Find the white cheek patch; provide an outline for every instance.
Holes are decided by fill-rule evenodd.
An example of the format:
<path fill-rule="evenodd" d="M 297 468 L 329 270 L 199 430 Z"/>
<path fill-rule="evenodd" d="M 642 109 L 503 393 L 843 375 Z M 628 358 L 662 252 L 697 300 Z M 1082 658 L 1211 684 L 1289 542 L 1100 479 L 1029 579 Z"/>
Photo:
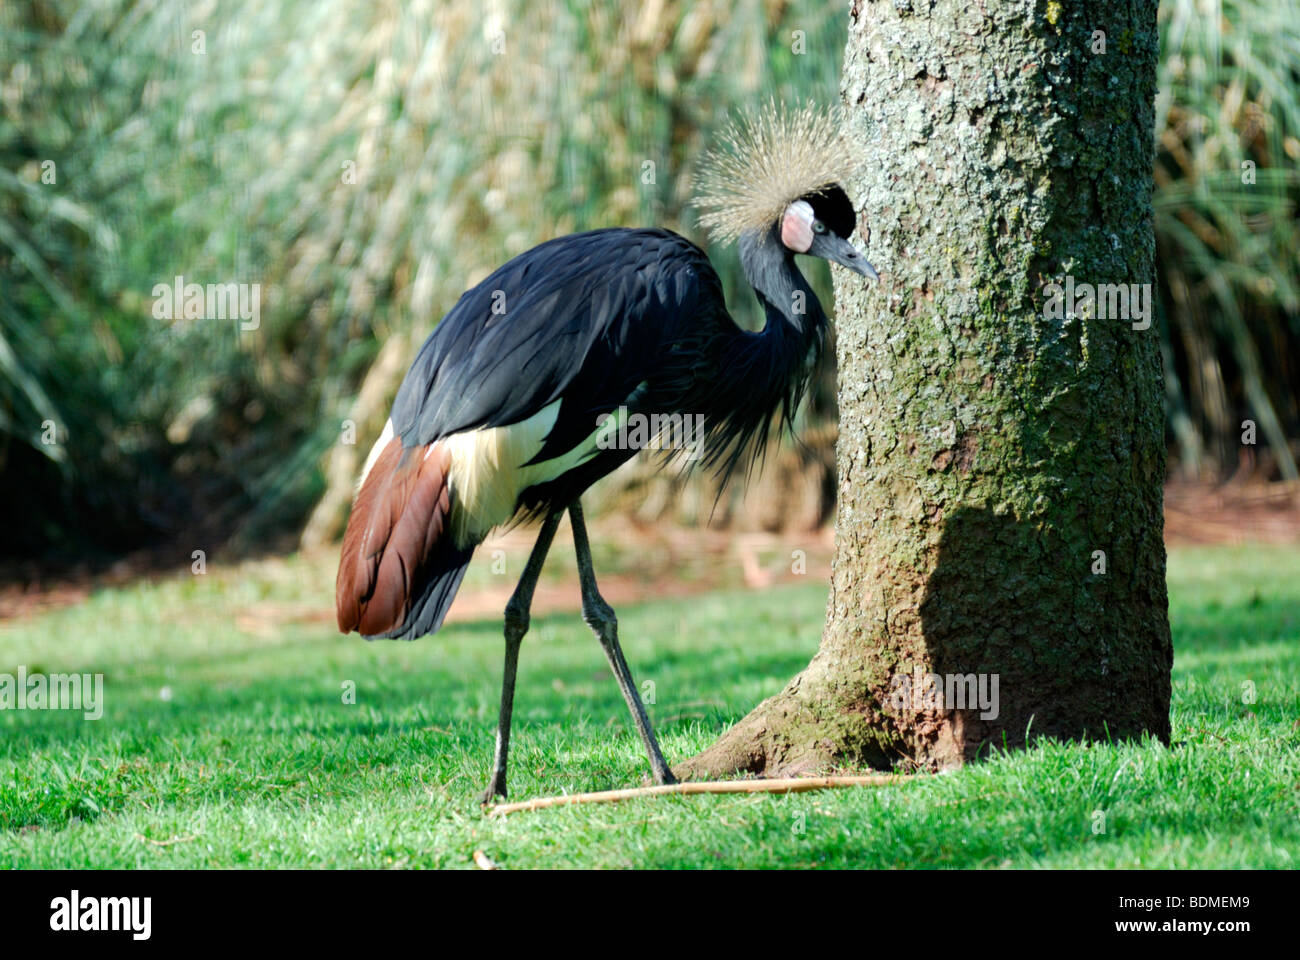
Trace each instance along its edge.
<path fill-rule="evenodd" d="M 781 238 L 784 245 L 795 253 L 806 253 L 812 245 L 814 212 L 810 204 L 800 199 L 789 205 L 783 215 L 781 227 Z"/>

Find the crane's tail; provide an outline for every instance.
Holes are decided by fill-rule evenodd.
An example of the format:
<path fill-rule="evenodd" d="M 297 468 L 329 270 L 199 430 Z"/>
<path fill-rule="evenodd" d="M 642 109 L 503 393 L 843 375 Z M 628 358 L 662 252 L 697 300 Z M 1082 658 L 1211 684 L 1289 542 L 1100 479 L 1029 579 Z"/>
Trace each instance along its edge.
<path fill-rule="evenodd" d="M 394 438 L 385 446 L 368 473 L 357 496 L 346 529 L 336 584 L 336 609 L 339 629 L 346 634 L 356 630 L 368 638 L 414 639 L 439 629 L 463 578 L 475 546 L 456 546 L 451 531 L 450 451 L 436 445 L 403 448 L 400 438 Z"/>

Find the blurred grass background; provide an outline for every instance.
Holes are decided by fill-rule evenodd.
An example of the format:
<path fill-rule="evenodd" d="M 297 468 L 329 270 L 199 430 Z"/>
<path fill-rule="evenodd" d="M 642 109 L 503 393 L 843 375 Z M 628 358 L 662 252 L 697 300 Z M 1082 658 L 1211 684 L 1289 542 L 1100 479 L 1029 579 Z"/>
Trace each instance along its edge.
<path fill-rule="evenodd" d="M 0 556 L 79 559 L 187 536 L 253 545 L 325 541 L 337 531 L 357 469 L 417 345 L 461 292 L 507 258 L 551 236 L 606 225 L 664 224 L 704 243 L 687 208 L 691 165 L 732 110 L 765 99 L 835 98 L 848 17 L 842 4 L 774 0 L 582 3 L 465 2 L 86 0 L 35 0 L 0 5 L 0 498 L 4 511 Z M 1267 0 L 1164 0 L 1157 133 L 1158 324 L 1164 348 L 1171 465 L 1185 477 L 1223 478 L 1241 468 L 1241 420 L 1259 422 L 1261 456 L 1248 467 L 1267 477 L 1296 477 L 1290 438 L 1300 437 L 1300 265 L 1295 202 L 1300 193 L 1300 18 Z M 241 333 L 237 321 L 154 320 L 151 289 L 179 275 L 198 283 L 260 283 L 261 328 Z M 813 521 L 825 515 L 834 421 L 833 366 L 828 363 L 798 424 L 809 446 L 787 457 L 784 482 L 814 487 Z M 731 250 L 714 257 L 740 322 L 758 321 Z M 634 475 L 641 511 L 670 499 Z M 828 276 L 820 265 L 813 280 L 829 300 Z"/>

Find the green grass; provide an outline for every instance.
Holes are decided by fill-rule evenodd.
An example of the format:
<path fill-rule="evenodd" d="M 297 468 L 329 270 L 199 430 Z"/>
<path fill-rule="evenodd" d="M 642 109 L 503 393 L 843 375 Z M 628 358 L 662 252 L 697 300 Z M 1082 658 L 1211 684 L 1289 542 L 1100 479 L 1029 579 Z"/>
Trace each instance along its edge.
<path fill-rule="evenodd" d="M 0 712 L 0 867 L 468 867 L 478 848 L 505 867 L 859 866 L 863 867 L 1292 867 L 1300 856 L 1300 713 L 1300 554 L 1292 547 L 1176 549 L 1169 560 L 1175 645 L 1174 744 L 1049 745 L 895 787 L 798 795 L 664 798 L 485 819 L 477 806 L 491 752 L 501 656 L 498 620 L 453 625 L 438 637 L 409 644 L 369 644 L 335 635 L 329 623 L 293 621 L 256 633 L 239 628 L 270 620 L 265 611 L 329 604 L 319 567 L 297 560 L 101 590 L 81 604 L 0 626 L 0 671 L 103 671 L 107 708 L 97 723 L 65 712 Z M 619 610 L 625 647 L 638 679 L 656 684 L 652 714 L 671 762 L 698 750 L 801 667 L 817 645 L 825 585 L 811 582 L 758 592 L 726 591 Z M 575 614 L 537 617 L 523 650 L 510 784 L 515 798 L 641 783 L 646 764 L 597 645 Z M 357 705 L 342 704 L 343 682 L 356 682 Z M 1105 833 L 1095 834 L 1096 810 L 1105 814 Z M 1246 683 L 1254 684 L 1254 703 L 1242 702 Z"/>

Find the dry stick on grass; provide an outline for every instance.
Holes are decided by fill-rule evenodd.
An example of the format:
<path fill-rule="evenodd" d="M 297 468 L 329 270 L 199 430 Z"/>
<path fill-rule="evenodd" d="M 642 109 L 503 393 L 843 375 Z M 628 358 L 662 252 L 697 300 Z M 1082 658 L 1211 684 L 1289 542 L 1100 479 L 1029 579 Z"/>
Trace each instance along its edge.
<path fill-rule="evenodd" d="M 537 798 L 532 800 L 495 805 L 489 812 L 493 817 L 563 805 L 618 802 L 643 797 L 673 795 L 760 793 L 793 793 L 862 786 L 885 786 L 902 782 L 908 778 L 889 775 L 866 775 L 731 781 L 689 782 L 665 785 Z"/>

